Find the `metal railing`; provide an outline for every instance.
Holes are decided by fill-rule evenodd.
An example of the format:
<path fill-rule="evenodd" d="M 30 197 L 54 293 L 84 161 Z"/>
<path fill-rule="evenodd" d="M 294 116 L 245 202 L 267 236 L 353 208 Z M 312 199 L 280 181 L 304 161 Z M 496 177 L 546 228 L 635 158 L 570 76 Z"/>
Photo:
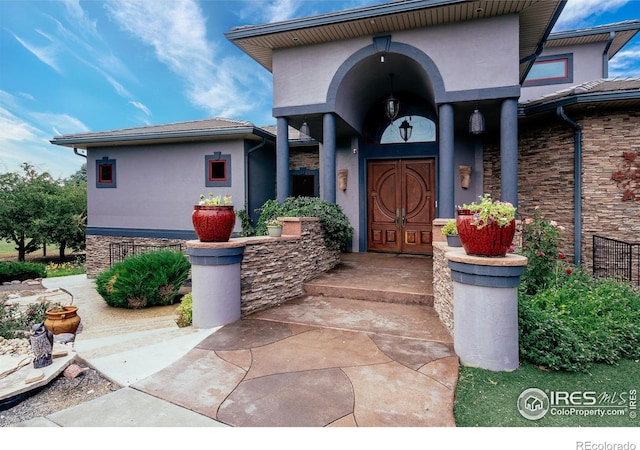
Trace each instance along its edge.
<path fill-rule="evenodd" d="M 610 238 L 593 235 L 593 272 L 594 276 L 605 278 L 612 278 L 630 282 L 640 287 L 640 243 L 631 243 Z"/>
<path fill-rule="evenodd" d="M 127 242 L 109 243 L 110 267 L 114 265 L 115 263 L 123 261 L 126 257 L 156 250 L 162 250 L 167 249 L 179 251 L 183 249 L 181 243 L 171 244 L 152 245 L 150 244 L 136 244 L 131 241 L 125 241 Z"/>

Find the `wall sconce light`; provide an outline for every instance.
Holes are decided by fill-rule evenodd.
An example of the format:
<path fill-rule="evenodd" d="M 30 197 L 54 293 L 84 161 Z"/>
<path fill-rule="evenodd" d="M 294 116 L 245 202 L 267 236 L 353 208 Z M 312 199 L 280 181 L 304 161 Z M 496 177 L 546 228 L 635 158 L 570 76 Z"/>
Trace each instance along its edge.
<path fill-rule="evenodd" d="M 393 122 L 398 115 L 399 111 L 400 104 L 399 100 L 394 97 L 392 93 L 393 87 L 392 83 L 394 74 L 392 73 L 388 76 L 390 76 L 390 94 L 389 98 L 385 102 L 385 113 L 388 119 Z"/>
<path fill-rule="evenodd" d="M 221 158 L 221 152 L 217 151 L 219 152 L 214 152 L 214 159 L 216 160 L 220 160 Z"/>
<path fill-rule="evenodd" d="M 485 129 L 485 123 L 484 116 L 479 111 L 477 106 L 474 111 L 471 115 L 469 121 L 469 132 L 472 134 L 480 134 L 484 133 Z"/>
<path fill-rule="evenodd" d="M 472 166 L 462 165 L 460 166 L 459 167 L 460 179 L 461 187 L 464 189 L 468 189 L 470 186 L 470 182 L 472 170 Z"/>
<path fill-rule="evenodd" d="M 402 139 L 406 142 L 411 138 L 413 126 L 409 124 L 409 122 L 405 119 L 399 127 L 400 135 Z"/>
<path fill-rule="evenodd" d="M 338 182 L 338 186 L 342 191 L 346 191 L 347 187 L 348 179 L 348 169 L 339 169 L 337 172 Z"/>

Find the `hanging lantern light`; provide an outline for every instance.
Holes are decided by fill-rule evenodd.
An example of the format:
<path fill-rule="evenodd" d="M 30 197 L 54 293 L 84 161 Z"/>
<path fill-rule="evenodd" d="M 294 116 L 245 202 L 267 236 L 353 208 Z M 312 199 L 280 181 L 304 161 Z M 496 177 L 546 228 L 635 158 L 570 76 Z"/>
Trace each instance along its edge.
<path fill-rule="evenodd" d="M 399 100 L 394 97 L 392 92 L 393 90 L 393 85 L 392 85 L 394 73 L 389 74 L 390 78 L 390 94 L 389 98 L 385 102 L 385 113 L 388 119 L 392 122 L 395 120 L 398 115 L 399 111 L 400 104 Z"/>
<path fill-rule="evenodd" d="M 485 129 L 485 123 L 484 116 L 479 111 L 477 106 L 474 111 L 471 115 L 469 121 L 469 132 L 472 134 L 480 134 L 484 133 Z"/>
<path fill-rule="evenodd" d="M 300 128 L 300 132 L 305 138 L 309 138 L 310 136 L 310 128 L 308 124 L 306 119 L 305 118 Z"/>
<path fill-rule="evenodd" d="M 411 138 L 413 126 L 409 124 L 409 122 L 405 119 L 399 127 L 400 133 L 401 138 L 406 142 Z"/>

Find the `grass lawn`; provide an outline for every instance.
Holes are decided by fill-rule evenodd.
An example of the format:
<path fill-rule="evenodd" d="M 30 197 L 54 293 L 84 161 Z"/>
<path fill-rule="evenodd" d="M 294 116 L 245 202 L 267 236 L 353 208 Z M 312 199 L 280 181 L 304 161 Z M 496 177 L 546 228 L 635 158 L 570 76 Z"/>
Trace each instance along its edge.
<path fill-rule="evenodd" d="M 15 249 L 15 243 L 4 240 L 0 240 L 0 260 L 9 260 L 13 259 L 17 260 L 18 253 Z M 47 253 L 47 258 L 58 258 L 59 248 L 57 245 L 48 245 L 46 253 Z M 43 257 L 43 252 L 41 247 L 40 249 L 34 252 L 27 254 L 26 257 L 27 260 L 35 259 L 39 259 Z"/>
<path fill-rule="evenodd" d="M 546 371 L 527 363 L 522 363 L 520 368 L 512 372 L 497 372 L 461 366 L 459 383 L 456 392 L 456 401 L 454 411 L 457 427 L 640 427 L 640 420 L 637 416 L 640 408 L 636 400 L 634 408 L 632 396 L 640 390 L 640 361 L 630 360 L 622 360 L 615 366 L 601 364 L 593 365 L 587 373 L 574 373 Z M 531 420 L 522 416 L 518 409 L 518 398 L 523 391 L 530 388 L 537 388 L 546 393 L 549 398 L 560 397 L 559 401 L 551 403 L 546 414 L 537 420 Z M 611 411 L 624 413 L 624 415 L 612 415 Z M 598 411 L 603 411 L 604 415 L 598 415 Z M 570 404 L 573 398 L 573 410 Z"/>

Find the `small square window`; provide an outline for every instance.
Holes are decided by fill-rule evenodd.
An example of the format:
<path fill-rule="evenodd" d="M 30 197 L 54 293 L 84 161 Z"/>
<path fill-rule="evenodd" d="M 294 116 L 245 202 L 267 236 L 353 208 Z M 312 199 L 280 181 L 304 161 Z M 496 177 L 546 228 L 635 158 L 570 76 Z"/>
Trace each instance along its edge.
<path fill-rule="evenodd" d="M 104 157 L 100 160 L 96 160 L 96 188 L 116 188 L 116 160 L 110 159 L 108 157 Z"/>
<path fill-rule="evenodd" d="M 209 160 L 209 181 L 226 181 L 227 176 L 226 165 L 226 160 L 219 161 Z"/>
<path fill-rule="evenodd" d="M 222 154 L 218 153 L 213 155 L 205 155 L 205 187 L 231 187 L 231 154 Z"/>

